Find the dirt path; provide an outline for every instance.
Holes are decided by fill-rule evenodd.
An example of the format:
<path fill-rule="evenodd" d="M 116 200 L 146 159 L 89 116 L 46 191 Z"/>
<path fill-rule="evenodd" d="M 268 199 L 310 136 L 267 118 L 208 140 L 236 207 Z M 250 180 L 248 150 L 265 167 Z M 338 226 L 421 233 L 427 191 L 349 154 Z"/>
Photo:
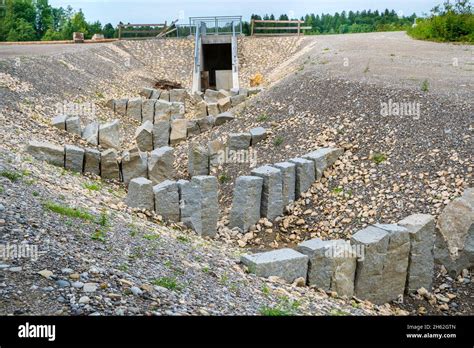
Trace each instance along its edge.
<path fill-rule="evenodd" d="M 72 53 L 99 47 L 99 46 L 110 45 L 110 43 L 98 43 L 94 44 L 37 44 L 15 45 L 0 45 L 0 58 L 9 58 L 31 56 L 50 56 L 58 54 Z"/>
<path fill-rule="evenodd" d="M 421 41 L 412 39 L 403 32 L 388 32 L 384 33 L 373 33 L 314 36 L 315 44 L 311 52 L 303 57 L 301 64 L 306 63 L 315 66 L 316 70 L 327 72 L 331 75 L 346 79 L 378 84 L 385 86 L 421 89 L 424 80 L 428 80 L 428 87 L 430 91 L 472 98 L 474 87 L 474 46 L 449 44 Z"/>

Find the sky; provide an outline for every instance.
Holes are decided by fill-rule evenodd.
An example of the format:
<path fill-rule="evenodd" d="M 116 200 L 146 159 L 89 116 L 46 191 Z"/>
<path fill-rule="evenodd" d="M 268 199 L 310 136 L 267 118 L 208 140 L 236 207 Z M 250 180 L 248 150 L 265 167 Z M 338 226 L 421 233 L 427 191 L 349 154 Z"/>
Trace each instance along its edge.
<path fill-rule="evenodd" d="M 190 16 L 203 16 L 242 15 L 244 20 L 248 20 L 253 13 L 261 15 L 274 13 L 277 17 L 281 14 L 287 14 L 294 18 L 298 18 L 308 13 L 331 13 L 353 10 L 383 10 L 387 8 L 392 9 L 401 15 L 410 15 L 415 12 L 419 16 L 445 0 L 199 0 L 85 0 L 50 0 L 50 4 L 55 7 L 71 5 L 75 10 L 82 9 L 88 21 L 99 21 L 104 24 L 109 22 L 115 25 L 119 22 L 137 24 L 152 24 L 168 22 L 178 19 L 180 24 L 188 24 Z"/>

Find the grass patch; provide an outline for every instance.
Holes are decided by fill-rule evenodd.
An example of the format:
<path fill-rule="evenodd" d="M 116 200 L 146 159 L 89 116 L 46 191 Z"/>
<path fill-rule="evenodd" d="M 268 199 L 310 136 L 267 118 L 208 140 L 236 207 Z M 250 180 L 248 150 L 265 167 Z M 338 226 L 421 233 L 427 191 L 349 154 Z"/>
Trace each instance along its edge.
<path fill-rule="evenodd" d="M 183 243 L 190 243 L 191 241 L 190 239 L 184 236 L 180 236 L 176 237 L 176 240 Z"/>
<path fill-rule="evenodd" d="M 273 306 L 265 306 L 261 307 L 259 311 L 260 315 L 265 316 L 291 316 L 297 314 L 297 311 L 300 305 L 299 301 L 293 301 L 285 296 L 281 298 L 279 303 Z"/>
<path fill-rule="evenodd" d="M 429 90 L 429 84 L 428 80 L 425 79 L 422 83 L 421 88 L 422 91 L 424 92 L 428 92 Z"/>
<path fill-rule="evenodd" d="M 338 188 L 334 188 L 332 191 L 333 194 L 338 195 L 339 195 L 343 193 L 343 188 L 337 187 Z"/>
<path fill-rule="evenodd" d="M 276 147 L 277 145 L 277 147 L 282 145 L 284 141 L 284 138 L 281 136 L 277 136 L 274 140 L 274 142 L 273 142 Z"/>
<path fill-rule="evenodd" d="M 147 234 L 142 237 L 147 240 L 152 241 L 156 240 L 160 238 L 160 236 L 156 234 Z"/>
<path fill-rule="evenodd" d="M 265 283 L 262 287 L 262 292 L 265 296 L 269 296 L 270 294 L 270 289 Z"/>
<path fill-rule="evenodd" d="M 231 179 L 232 178 L 228 175 L 224 173 L 220 175 L 219 175 L 218 179 L 221 184 L 223 184 L 230 181 Z"/>
<path fill-rule="evenodd" d="M 102 187 L 100 183 L 94 182 L 87 182 L 89 183 L 84 183 L 82 186 L 90 191 L 100 191 Z"/>
<path fill-rule="evenodd" d="M 262 114 L 258 116 L 257 119 L 258 122 L 264 122 L 269 120 L 269 116 L 265 114 Z"/>
<path fill-rule="evenodd" d="M 175 291 L 176 290 L 178 291 L 182 289 L 182 285 L 177 282 L 176 278 L 168 277 L 162 277 L 160 278 L 154 279 L 151 283 L 154 285 L 163 287 L 167 289 Z"/>
<path fill-rule="evenodd" d="M 43 204 L 45 208 L 51 211 L 61 215 L 73 218 L 77 218 L 88 221 L 93 222 L 95 221 L 95 217 L 90 213 L 81 209 L 69 207 L 69 206 L 56 203 L 52 202 L 47 202 Z"/>
<path fill-rule="evenodd" d="M 387 156 L 386 155 L 382 153 L 377 152 L 375 153 L 374 153 L 372 157 L 372 161 L 377 164 L 380 164 L 387 160 Z"/>
<path fill-rule="evenodd" d="M 15 182 L 19 180 L 23 176 L 21 173 L 13 172 L 15 171 L 2 170 L 4 171 L 0 171 L 0 176 L 4 177 L 8 179 L 13 182 Z"/>

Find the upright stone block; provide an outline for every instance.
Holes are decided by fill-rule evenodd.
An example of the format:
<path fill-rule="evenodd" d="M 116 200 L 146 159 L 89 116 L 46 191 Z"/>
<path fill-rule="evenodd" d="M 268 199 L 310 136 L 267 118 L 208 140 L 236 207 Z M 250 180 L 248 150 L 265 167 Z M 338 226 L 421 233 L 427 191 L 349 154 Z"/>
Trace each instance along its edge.
<path fill-rule="evenodd" d="M 171 102 L 171 107 L 170 111 L 171 115 L 171 118 L 184 118 L 185 112 L 185 104 L 180 102 Z"/>
<path fill-rule="evenodd" d="M 64 167 L 65 163 L 65 153 L 64 146 L 60 146 L 53 144 L 45 142 L 31 141 L 27 147 L 27 152 L 37 159 L 37 160 L 44 161 L 53 165 L 61 167 Z"/>
<path fill-rule="evenodd" d="M 201 222 L 202 228 L 201 235 L 206 236 L 213 237 L 216 235 L 218 218 L 219 216 L 218 191 L 218 184 L 216 176 L 194 176 L 191 181 L 195 183 L 199 189 L 201 204 Z"/>
<path fill-rule="evenodd" d="M 271 220 L 283 214 L 283 188 L 282 175 L 279 169 L 269 166 L 262 166 L 251 171 L 251 175 L 263 178 L 263 185 L 261 207 L 261 217 L 265 217 Z"/>
<path fill-rule="evenodd" d="M 295 158 L 288 161 L 296 165 L 296 196 L 297 198 L 301 197 L 302 193 L 307 192 L 315 181 L 315 173 L 314 162 L 301 158 Z"/>
<path fill-rule="evenodd" d="M 263 182 L 262 178 L 254 176 L 239 176 L 236 181 L 233 193 L 232 208 L 231 207 L 229 228 L 233 228 L 237 227 L 243 231 L 244 233 L 248 231 L 250 227 L 258 222 L 260 218 L 261 202 Z"/>
<path fill-rule="evenodd" d="M 79 147 L 72 145 L 65 145 L 64 150 L 65 148 L 65 168 L 79 173 L 82 173 L 83 169 L 84 159 L 85 150 Z"/>
<path fill-rule="evenodd" d="M 68 117 L 67 115 L 58 115 L 54 117 L 51 122 L 52 126 L 57 128 L 61 130 L 66 130 L 66 121 Z"/>
<path fill-rule="evenodd" d="M 115 149 L 109 149 L 101 152 L 101 177 L 104 179 L 108 179 L 119 180 L 120 178 L 119 164 L 118 160 L 119 160 L 117 152 Z"/>
<path fill-rule="evenodd" d="M 355 282 L 355 293 L 358 298 L 369 300 L 377 304 L 385 303 L 384 284 L 384 268 L 387 250 L 390 238 L 388 232 L 373 226 L 371 226 L 358 232 L 352 236 L 351 243 L 364 249 L 364 258 L 358 260 Z"/>
<path fill-rule="evenodd" d="M 210 163 L 210 167 L 217 167 L 222 164 L 224 162 L 225 144 L 219 140 L 215 139 L 208 142 L 209 159 Z"/>
<path fill-rule="evenodd" d="M 166 101 L 166 102 L 170 102 L 170 92 L 167 90 L 162 90 L 160 95 L 159 100 Z"/>
<path fill-rule="evenodd" d="M 295 201 L 296 183 L 296 166 L 294 163 L 286 162 L 277 163 L 272 165 L 281 171 L 282 175 L 282 189 L 283 197 L 282 195 L 283 206 L 286 207 L 291 203 Z"/>
<path fill-rule="evenodd" d="M 155 124 L 159 121 L 170 121 L 171 115 L 172 104 L 169 102 L 162 100 L 157 100 L 155 106 Z"/>
<path fill-rule="evenodd" d="M 337 240 L 323 241 L 319 239 L 313 239 L 304 242 L 298 245 L 297 250 L 301 253 L 309 256 L 308 284 L 327 291 L 335 291 L 341 296 L 353 297 L 354 292 L 354 283 L 356 267 L 356 255 L 352 251 L 351 244 L 343 240 Z"/>
<path fill-rule="evenodd" d="M 413 292 L 423 287 L 429 291 L 431 291 L 434 273 L 434 254 L 433 254 L 435 238 L 435 221 L 433 216 L 425 214 L 416 214 L 408 217 L 399 222 L 398 225 L 405 227 L 409 231 L 410 235 L 411 247 L 408 271 L 407 288 L 407 292 Z"/>
<path fill-rule="evenodd" d="M 276 276 L 290 283 L 291 283 L 296 279 L 301 277 L 306 279 L 308 267 L 308 256 L 302 254 L 292 249 L 280 249 L 276 250 L 252 255 L 245 255 L 241 257 L 241 262 L 248 267 L 249 271 L 260 277 L 265 277 Z"/>
<path fill-rule="evenodd" d="M 200 188 L 196 182 L 192 182 L 184 180 L 180 180 L 177 182 L 178 186 L 180 199 L 180 218 L 182 223 L 187 227 L 195 231 L 199 234 L 203 233 L 202 232 L 201 207 L 201 199 Z"/>
<path fill-rule="evenodd" d="M 89 144 L 97 146 L 99 143 L 99 123 L 97 122 L 93 122 L 91 123 L 87 124 L 82 133 L 82 138 L 86 140 Z"/>
<path fill-rule="evenodd" d="M 196 121 L 199 127 L 201 133 L 209 130 L 213 128 L 214 126 L 215 121 L 215 117 L 213 116 L 207 116 L 202 118 L 196 119 Z"/>
<path fill-rule="evenodd" d="M 183 103 L 185 102 L 186 94 L 186 90 L 184 89 L 173 89 L 171 90 L 170 91 L 170 102 L 178 102 Z"/>
<path fill-rule="evenodd" d="M 147 154 L 142 152 L 136 147 L 135 147 L 124 152 L 122 156 L 122 179 L 126 186 L 132 179 L 142 177 L 147 178 L 148 176 L 147 158 Z"/>
<path fill-rule="evenodd" d="M 137 145 L 140 150 L 144 152 L 151 151 L 153 150 L 153 123 L 149 121 L 145 121 L 140 127 L 138 127 L 135 133 L 135 140 Z"/>
<path fill-rule="evenodd" d="M 231 97 L 231 103 L 232 107 L 234 107 L 246 101 L 246 96 L 244 95 L 236 95 Z"/>
<path fill-rule="evenodd" d="M 162 147 L 157 149 L 156 149 L 151 152 L 148 161 L 148 174 L 149 178 L 153 183 L 155 185 L 160 183 L 166 180 L 173 179 L 174 174 L 174 170 L 173 166 L 174 160 L 173 148 L 169 147 Z"/>
<path fill-rule="evenodd" d="M 438 221 L 436 231 L 436 239 L 434 253 L 436 263 L 443 265 L 452 277 L 456 277 L 465 269 L 469 269 L 474 268 L 474 189 L 466 189 L 462 196 L 448 203 L 440 215 Z"/>
<path fill-rule="evenodd" d="M 228 144 L 229 150 L 233 151 L 244 150 L 248 150 L 250 146 L 251 138 L 251 134 L 249 133 L 231 133 L 230 135 L 229 133 Z"/>
<path fill-rule="evenodd" d="M 81 123 L 79 117 L 68 117 L 66 120 L 66 131 L 69 133 L 80 136 L 82 135 Z"/>
<path fill-rule="evenodd" d="M 154 90 L 153 88 L 149 88 L 146 87 L 142 88 L 139 94 L 145 98 L 147 99 L 151 99 L 150 98 Z"/>
<path fill-rule="evenodd" d="M 204 100 L 209 103 L 217 103 L 217 101 L 219 97 L 219 92 L 214 90 L 208 89 L 205 92 L 204 96 Z"/>
<path fill-rule="evenodd" d="M 172 121 L 171 125 L 170 144 L 172 145 L 176 145 L 183 141 L 185 141 L 187 137 L 187 120 L 185 119 L 177 119 Z"/>
<path fill-rule="evenodd" d="M 316 173 L 316 179 L 320 179 L 324 171 L 331 166 L 336 162 L 338 158 L 344 154 L 344 150 L 341 148 L 334 148 L 331 147 L 327 148 L 321 148 L 317 150 L 302 156 L 303 158 L 314 161 Z"/>
<path fill-rule="evenodd" d="M 208 116 L 207 109 L 207 103 L 204 101 L 202 100 L 197 103 L 196 102 L 195 111 L 195 117 L 199 118 L 200 117 L 204 117 Z"/>
<path fill-rule="evenodd" d="M 385 297 L 381 299 L 384 302 L 388 302 L 396 299 L 405 293 L 405 289 L 409 259 L 410 247 L 410 236 L 407 229 L 398 225 L 388 225 L 378 224 L 374 226 L 389 232 L 389 241 L 384 265 L 382 287 L 381 291 Z"/>
<path fill-rule="evenodd" d="M 131 180 L 128 187 L 128 191 L 127 196 L 125 202 L 128 206 L 132 208 L 145 209 L 150 211 L 154 211 L 154 199 L 152 182 L 146 178 L 140 177 L 142 178 L 136 178 Z"/>
<path fill-rule="evenodd" d="M 126 115 L 127 107 L 128 100 L 126 99 L 116 99 L 118 100 L 114 100 L 114 111 L 119 114 L 122 115 Z"/>
<path fill-rule="evenodd" d="M 222 113 L 228 111 L 231 107 L 231 99 L 230 97 L 226 97 L 218 100 L 218 108 L 220 113 Z"/>
<path fill-rule="evenodd" d="M 158 102 L 154 99 L 147 99 L 149 100 L 144 100 L 142 103 L 142 122 L 150 121 L 152 123 L 154 122 L 155 108 L 155 103 Z"/>
<path fill-rule="evenodd" d="M 209 175 L 209 155 L 208 148 L 194 144 L 189 145 L 188 158 L 188 171 L 190 176 L 205 175 Z"/>
<path fill-rule="evenodd" d="M 261 127 L 257 127 L 250 130 L 251 138 L 251 146 L 253 146 L 267 138 L 267 133 L 265 128 Z"/>
<path fill-rule="evenodd" d="M 153 145 L 154 149 L 167 146 L 169 145 L 170 133 L 170 122 L 168 121 L 157 121 L 153 126 Z"/>
<path fill-rule="evenodd" d="M 188 138 L 193 136 L 198 135 L 201 133 L 200 130 L 198 123 L 194 120 L 188 120 L 187 123 L 187 136 Z"/>
<path fill-rule="evenodd" d="M 179 194 L 178 185 L 175 181 L 166 180 L 165 181 L 153 187 L 153 189 L 155 200 L 155 211 L 157 215 L 161 215 L 165 221 L 174 222 L 179 222 L 180 218 L 180 211 Z"/>
<path fill-rule="evenodd" d="M 217 102 L 215 103 L 208 103 L 207 106 L 208 115 L 213 116 L 217 116 L 220 112 L 218 103 Z"/>
<path fill-rule="evenodd" d="M 127 109 L 127 116 L 131 118 L 136 120 L 141 123 L 142 121 L 142 103 L 143 103 L 141 98 L 132 98 L 134 99 L 129 99 Z"/>
<path fill-rule="evenodd" d="M 101 154 L 99 150 L 95 149 L 86 148 L 85 150 L 84 169 L 84 173 L 90 173 L 95 175 L 100 176 L 100 172 Z"/>
<path fill-rule="evenodd" d="M 101 125 L 99 129 L 99 143 L 102 147 L 107 148 L 120 149 L 122 143 L 122 139 L 120 133 L 120 120 L 114 120 L 114 121 Z"/>
<path fill-rule="evenodd" d="M 158 89 L 153 89 L 149 99 L 157 100 L 160 99 L 161 95 L 163 91 Z"/>
<path fill-rule="evenodd" d="M 215 123 L 215 125 L 216 127 L 221 125 L 227 122 L 231 121 L 235 118 L 231 112 L 222 112 L 216 116 Z"/>

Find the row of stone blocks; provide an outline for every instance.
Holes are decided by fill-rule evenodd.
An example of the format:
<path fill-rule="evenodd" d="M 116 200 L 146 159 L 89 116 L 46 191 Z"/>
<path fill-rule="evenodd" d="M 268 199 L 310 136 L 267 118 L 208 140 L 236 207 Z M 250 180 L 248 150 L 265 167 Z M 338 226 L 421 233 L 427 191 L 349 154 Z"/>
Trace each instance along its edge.
<path fill-rule="evenodd" d="M 322 176 L 324 170 L 333 165 L 343 153 L 343 149 L 337 148 L 322 148 L 299 158 L 295 158 L 288 161 L 260 167 L 251 171 L 251 176 L 242 176 L 237 178 L 234 190 L 229 227 L 238 228 L 245 232 L 262 217 L 272 220 L 284 214 L 284 208 L 304 193 L 309 190 L 313 183 Z"/>
<path fill-rule="evenodd" d="M 80 136 L 90 144 L 95 146 L 100 145 L 105 148 L 112 148 L 119 149 L 122 142 L 122 138 L 120 132 L 120 120 L 114 120 L 104 124 L 100 124 L 97 122 L 92 122 L 88 124 L 82 129 L 80 117 L 61 114 L 54 117 L 52 121 L 52 126 L 68 132 L 72 134 Z"/>
<path fill-rule="evenodd" d="M 228 111 L 215 117 L 213 116 L 208 116 L 200 119 L 190 120 L 185 119 L 165 120 L 161 120 L 154 123 L 154 124 L 149 121 L 145 121 L 135 132 L 135 140 L 139 149 L 142 151 L 151 151 L 154 149 L 159 147 L 178 144 L 191 136 L 196 135 L 211 129 L 215 126 L 218 126 L 235 118 Z"/>
<path fill-rule="evenodd" d="M 337 292 L 339 296 L 356 297 L 379 305 L 397 299 L 402 295 L 423 288 L 430 290 L 432 285 L 434 264 L 433 254 L 435 230 L 435 222 L 433 216 L 422 214 L 415 214 L 393 225 L 379 225 L 370 226 L 354 234 L 350 241 L 338 240 L 323 241 L 319 239 L 306 241 L 297 246 L 297 250 L 283 249 L 251 255 L 243 255 L 240 261 L 248 267 L 250 272 L 262 277 L 276 276 L 290 282 L 302 277 L 306 280 L 307 284 L 324 290 Z"/>
<path fill-rule="evenodd" d="M 190 181 L 184 180 L 175 181 L 167 180 L 157 185 L 153 186 L 153 182 L 145 178 L 136 178 L 132 180 L 129 185 L 127 197 L 125 202 L 129 207 L 154 211 L 166 221 L 175 222 L 181 221 L 186 226 L 203 236 L 215 237 L 216 232 L 219 212 L 218 199 L 218 187 L 217 178 L 213 176 L 194 176 Z"/>
<path fill-rule="evenodd" d="M 164 120 L 167 121 L 184 118 L 185 112 L 185 104 L 182 102 L 171 102 L 159 99 L 160 100 L 152 99 L 143 99 L 139 96 L 138 98 L 126 99 L 117 99 L 109 101 L 109 105 L 117 114 L 125 115 L 142 123 L 147 121 L 154 123 Z"/>
<path fill-rule="evenodd" d="M 145 177 L 150 179 L 152 183 L 157 184 L 174 177 L 174 170 L 173 166 L 174 160 L 173 148 L 169 147 L 163 147 L 156 149 L 149 154 L 141 152 L 136 147 L 125 151 L 120 155 L 115 149 L 108 149 L 102 152 L 95 149 L 83 148 L 72 145 L 61 146 L 45 142 L 31 141 L 27 148 L 27 152 L 37 159 L 80 173 L 90 173 L 100 176 L 104 179 L 111 179 L 120 180 L 127 184 L 133 179 L 139 177 Z"/>
<path fill-rule="evenodd" d="M 249 152 L 245 153 L 250 147 L 255 145 L 259 142 L 266 139 L 267 135 L 266 129 L 262 127 L 252 128 L 248 133 L 240 133 L 230 134 L 226 143 L 216 139 L 208 142 L 207 147 L 199 144 L 191 144 L 188 149 L 188 171 L 191 176 L 200 175 L 209 175 L 212 167 L 216 167 L 227 160 L 231 161 L 240 156 L 248 158 Z"/>

